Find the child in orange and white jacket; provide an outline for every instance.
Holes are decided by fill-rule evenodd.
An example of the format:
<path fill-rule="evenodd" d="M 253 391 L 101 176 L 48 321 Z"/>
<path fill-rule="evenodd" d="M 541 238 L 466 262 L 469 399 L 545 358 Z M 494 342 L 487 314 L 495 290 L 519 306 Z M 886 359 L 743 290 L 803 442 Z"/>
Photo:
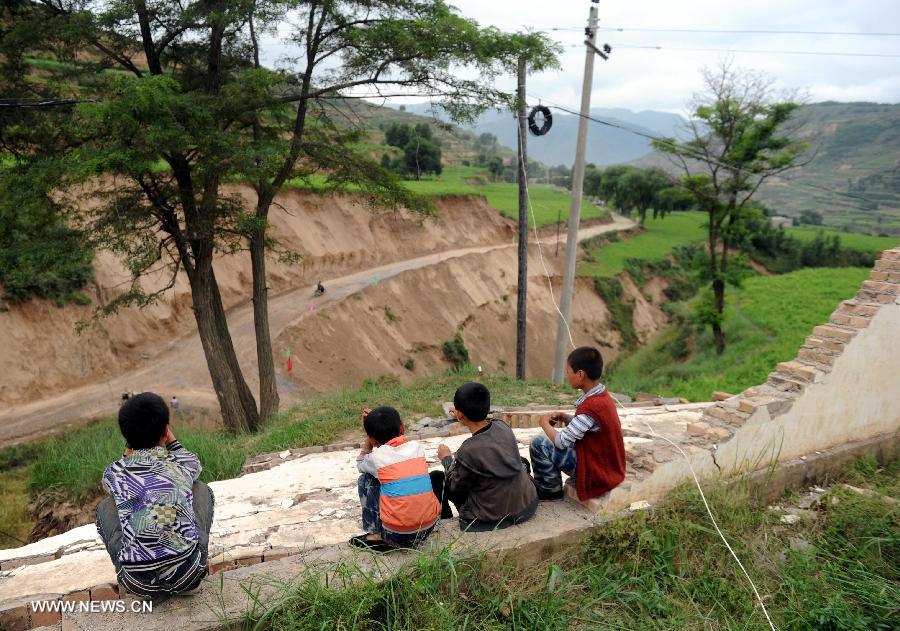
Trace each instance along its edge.
<path fill-rule="evenodd" d="M 362 522 L 365 533 L 349 540 L 351 545 L 380 551 L 417 546 L 430 534 L 441 515 L 441 497 L 443 490 L 443 472 L 429 473 L 423 446 L 416 441 L 407 440 L 399 414 L 393 407 L 380 407 L 364 411 L 362 418 L 367 440 L 357 459 L 357 465 L 360 472 L 358 487 L 362 511 Z"/>

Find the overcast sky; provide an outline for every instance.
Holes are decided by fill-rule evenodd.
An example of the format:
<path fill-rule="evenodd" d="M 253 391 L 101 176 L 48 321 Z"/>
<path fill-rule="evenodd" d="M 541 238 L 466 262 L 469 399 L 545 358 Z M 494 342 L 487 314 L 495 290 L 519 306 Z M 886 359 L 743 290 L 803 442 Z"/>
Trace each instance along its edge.
<path fill-rule="evenodd" d="M 705 65 L 716 65 L 726 52 L 668 50 L 664 47 L 832 52 L 900 55 L 900 37 L 894 36 L 632 32 L 598 32 L 598 44 L 608 43 L 615 49 L 609 61 L 596 60 L 592 102 L 593 107 L 622 107 L 638 111 L 648 109 L 682 112 L 687 101 L 700 86 L 700 69 Z M 900 0 L 643 0 L 602 0 L 599 4 L 600 28 L 819 31 L 900 33 Z M 571 30 L 553 31 L 549 34 L 568 46 L 561 57 L 562 71 L 530 76 L 528 93 L 578 109 L 584 62 L 583 32 L 590 5 L 589 0 L 450 0 L 462 15 L 507 31 L 526 29 L 547 30 L 557 27 Z M 900 102 L 900 57 L 889 58 L 795 55 L 734 52 L 735 66 L 761 70 L 772 76 L 780 87 L 804 89 L 813 100 Z M 664 50 L 642 50 L 627 47 L 626 46 L 662 46 Z M 509 90 L 516 89 L 510 77 Z"/>

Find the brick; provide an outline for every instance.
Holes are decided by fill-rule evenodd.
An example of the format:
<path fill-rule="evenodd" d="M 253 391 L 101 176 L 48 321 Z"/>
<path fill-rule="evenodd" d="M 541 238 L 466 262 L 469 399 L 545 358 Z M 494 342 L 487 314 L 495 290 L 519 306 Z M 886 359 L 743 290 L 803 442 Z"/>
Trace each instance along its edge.
<path fill-rule="evenodd" d="M 839 307 L 839 312 L 847 313 L 852 315 L 869 317 L 875 315 L 879 310 L 879 306 L 861 304 L 851 301 L 843 301 Z"/>
<path fill-rule="evenodd" d="M 836 358 L 835 354 L 829 354 L 825 352 L 807 348 L 801 348 L 798 352 L 798 357 L 805 360 L 831 366 Z"/>
<path fill-rule="evenodd" d="M 881 260 L 876 261 L 874 270 L 878 271 L 900 271 L 900 260 L 881 259 Z"/>
<path fill-rule="evenodd" d="M 120 599 L 118 584 L 103 584 L 92 588 L 91 587 L 90 594 L 91 601 L 97 601 L 118 600 Z"/>
<path fill-rule="evenodd" d="M 815 326 L 813 334 L 819 337 L 829 338 L 846 342 L 850 341 L 854 336 L 856 332 L 825 325 Z"/>
<path fill-rule="evenodd" d="M 807 383 L 793 379 L 780 373 L 770 373 L 768 377 L 768 384 L 778 391 L 790 394 L 796 393 L 800 393 L 804 390 Z"/>
<path fill-rule="evenodd" d="M 810 347 L 819 348 L 839 353 L 844 350 L 845 343 L 826 339 L 814 336 L 808 336 L 805 341 L 805 345 Z"/>
<path fill-rule="evenodd" d="M 863 289 L 875 292 L 884 292 L 894 294 L 900 293 L 897 286 L 893 283 L 867 280 L 862 283 Z M 896 263 L 898 266 L 898 271 L 900 271 L 900 260 Z"/>
<path fill-rule="evenodd" d="M 881 260 L 900 260 L 900 249 L 893 248 L 895 249 L 884 250 L 881 254 Z"/>
<path fill-rule="evenodd" d="M 37 628 L 49 626 L 55 626 L 61 624 L 61 613 L 59 610 L 50 612 L 48 611 L 35 611 L 29 604 L 31 628 Z M 36 601 L 51 602 L 57 598 L 35 597 Z"/>
<path fill-rule="evenodd" d="M 888 275 L 887 282 L 892 283 L 900 283 L 900 272 L 889 272 Z"/>
<path fill-rule="evenodd" d="M 67 594 L 63 595 L 61 599 L 62 601 L 81 602 L 90 602 L 90 590 L 84 590 L 82 591 L 74 592 Z"/>
<path fill-rule="evenodd" d="M 11 606 L 0 610 L 0 628 L 4 631 L 24 631 L 31 628 L 30 619 L 30 612 L 27 604 Z"/>
<path fill-rule="evenodd" d="M 848 326 L 855 328 L 866 328 L 870 321 L 868 318 L 860 316 L 849 315 L 838 312 L 834 312 L 831 318 L 831 322 L 839 325 Z"/>
<path fill-rule="evenodd" d="M 708 438 L 719 441 L 730 438 L 732 436 L 732 432 L 725 428 L 719 427 L 713 427 L 705 434 Z"/>
<path fill-rule="evenodd" d="M 820 372 L 813 368 L 796 361 L 780 362 L 777 366 L 778 372 L 783 373 L 791 377 L 799 379 L 808 382 L 814 382 Z"/>
<path fill-rule="evenodd" d="M 219 572 L 231 570 L 235 568 L 235 562 L 232 560 L 223 561 L 209 564 L 209 575 L 215 574 Z"/>
<path fill-rule="evenodd" d="M 304 448 L 291 449 L 291 454 L 295 456 L 304 455 L 315 453 L 321 453 L 324 451 L 324 447 L 320 445 L 313 445 L 315 446 L 302 447 Z"/>
<path fill-rule="evenodd" d="M 858 292 L 858 297 L 869 302 L 884 304 L 889 304 L 894 302 L 898 298 L 894 293 L 872 291 L 863 289 Z"/>
<path fill-rule="evenodd" d="M 263 559 L 262 555 L 257 555 L 255 556 L 242 558 L 235 560 L 235 567 L 246 567 L 261 563 Z"/>
<path fill-rule="evenodd" d="M 715 418 L 737 426 L 742 426 L 747 419 L 749 415 L 745 413 L 734 410 L 729 410 L 720 406 L 712 406 L 706 410 L 705 414 Z"/>
<path fill-rule="evenodd" d="M 289 548 L 273 548 L 263 552 L 263 562 L 273 561 L 291 556 L 297 554 L 297 550 Z"/>
<path fill-rule="evenodd" d="M 656 460 L 652 457 L 648 456 L 643 458 L 640 462 L 641 466 L 646 470 L 650 472 L 654 471 L 656 467 Z"/>
<path fill-rule="evenodd" d="M 879 281 L 887 281 L 891 273 L 884 271 L 871 271 L 870 274 L 870 280 Z"/>
<path fill-rule="evenodd" d="M 696 422 L 691 422 L 686 425 L 686 430 L 689 434 L 698 436 L 706 434 L 710 430 L 711 426 L 707 423 L 700 421 Z"/>

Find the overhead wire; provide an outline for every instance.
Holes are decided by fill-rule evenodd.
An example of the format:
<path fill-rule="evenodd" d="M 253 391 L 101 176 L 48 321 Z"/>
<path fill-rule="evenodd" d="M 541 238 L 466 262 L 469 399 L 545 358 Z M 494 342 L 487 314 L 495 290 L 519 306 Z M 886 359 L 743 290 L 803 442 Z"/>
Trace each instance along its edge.
<path fill-rule="evenodd" d="M 566 113 L 580 117 L 602 125 L 622 130 L 653 141 L 678 148 L 687 157 L 707 162 L 723 168 L 734 168 L 740 165 L 733 164 L 704 155 L 696 151 L 691 151 L 682 146 L 677 145 L 669 139 L 650 134 L 629 126 L 608 121 L 589 115 L 583 115 L 579 112 L 554 103 L 536 95 L 530 96 L 548 104 L 552 107 Z M 873 203 L 875 201 L 860 195 L 849 193 L 806 182 L 798 182 L 802 185 L 821 190 L 833 194 Z"/>
<path fill-rule="evenodd" d="M 715 34 L 781 35 L 811 35 L 834 36 L 864 36 L 887 37 L 900 37 L 900 32 L 874 32 L 852 31 L 824 31 L 790 30 L 746 29 L 700 29 L 678 28 L 650 28 L 640 27 L 636 28 L 622 27 L 610 27 L 598 26 L 598 32 L 649 32 L 672 33 Z M 583 31 L 584 27 L 550 27 L 541 30 L 552 31 Z"/>

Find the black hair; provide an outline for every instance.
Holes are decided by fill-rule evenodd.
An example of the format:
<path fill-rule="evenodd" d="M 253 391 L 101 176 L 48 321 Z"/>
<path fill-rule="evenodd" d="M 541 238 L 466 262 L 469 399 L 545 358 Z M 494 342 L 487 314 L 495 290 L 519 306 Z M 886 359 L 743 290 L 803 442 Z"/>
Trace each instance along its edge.
<path fill-rule="evenodd" d="M 486 386 L 480 383 L 474 382 L 469 382 L 460 386 L 455 392 L 453 402 L 456 409 L 464 414 L 469 421 L 476 422 L 484 421 L 490 410 L 490 393 Z"/>
<path fill-rule="evenodd" d="M 157 446 L 169 422 L 169 410 L 167 405 L 161 397 L 155 393 L 145 392 L 132 397 L 123 403 L 119 411 L 118 419 L 120 430 L 131 449 L 144 449 Z"/>
<path fill-rule="evenodd" d="M 593 347 L 583 346 L 575 349 L 568 355 L 567 362 L 574 373 L 582 369 L 588 378 L 593 380 L 599 379 L 602 374 L 603 368 L 603 359 L 600 351 Z"/>
<path fill-rule="evenodd" d="M 373 409 L 366 415 L 363 423 L 366 434 L 376 441 L 380 444 L 384 444 L 400 435 L 402 423 L 398 411 L 391 407 L 384 406 Z"/>

